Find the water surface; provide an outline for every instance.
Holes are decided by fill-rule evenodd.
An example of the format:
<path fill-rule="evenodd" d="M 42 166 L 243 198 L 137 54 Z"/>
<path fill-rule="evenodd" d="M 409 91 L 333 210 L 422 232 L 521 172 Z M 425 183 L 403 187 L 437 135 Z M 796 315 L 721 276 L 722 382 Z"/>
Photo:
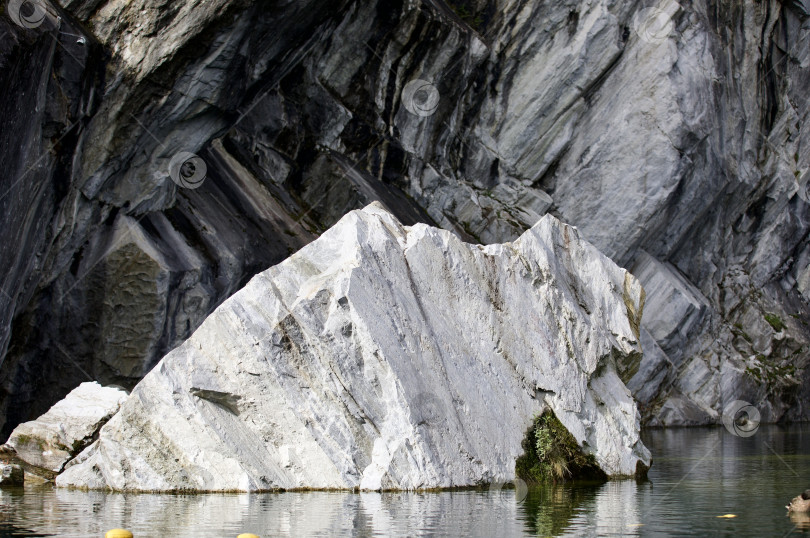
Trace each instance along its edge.
<path fill-rule="evenodd" d="M 810 517 L 792 519 L 786 515 L 785 503 L 810 485 L 810 427 L 803 425 L 763 427 L 751 438 L 731 436 L 724 428 L 677 429 L 644 431 L 643 437 L 655 460 L 647 481 L 613 481 L 603 484 L 571 484 L 533 489 L 522 499 L 513 490 L 430 493 L 330 493 L 320 492 L 243 495 L 156 495 L 66 491 L 43 485 L 0 491 L 0 536 L 55 536 L 76 537 L 101 536 L 110 528 L 123 527 L 132 530 L 136 538 L 166 536 L 233 537 L 244 531 L 264 536 L 409 536 L 434 534 L 476 536 L 675 536 L 684 535 L 771 536 L 797 535 L 810 529 Z M 717 518 L 732 513 L 735 518 Z"/>

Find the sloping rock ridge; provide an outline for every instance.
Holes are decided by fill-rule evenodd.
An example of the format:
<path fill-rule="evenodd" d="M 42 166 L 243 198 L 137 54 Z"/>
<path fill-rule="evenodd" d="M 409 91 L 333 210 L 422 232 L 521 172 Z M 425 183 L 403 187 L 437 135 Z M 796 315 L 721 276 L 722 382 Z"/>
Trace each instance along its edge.
<path fill-rule="evenodd" d="M 56 485 L 121 490 L 253 490 L 304 488 L 414 489 L 465 486 L 514 479 L 515 459 L 522 453 L 521 442 L 534 417 L 549 406 L 609 476 L 633 475 L 649 466 L 650 454 L 639 439 L 639 412 L 617 372 L 617 361 L 631 362 L 640 355 L 637 326 L 644 296 L 638 281 L 582 239 L 577 231 L 548 215 L 514 242 L 484 247 L 463 243 L 453 233 L 419 224 L 407 228 L 377 204 L 350 213 L 312 244 L 256 277 L 215 311 L 186 342 L 166 356 L 136 387 L 119 412 L 102 428 L 98 441 L 72 461 Z"/>
<path fill-rule="evenodd" d="M 41 0 L 53 14 L 40 27 L 24 28 L 6 11 L 0 17 L 0 235 L 0 416 L 6 436 L 16 424 L 39 416 L 87 377 L 132 388 L 165 354 L 186 339 L 213 309 L 260 271 L 287 258 L 350 211 L 380 199 L 402 222 L 435 224 L 473 243 L 512 241 L 547 212 L 577 227 L 588 240 L 622 267 L 636 271 L 650 295 L 650 323 L 642 321 L 642 341 L 649 350 L 631 386 L 647 423 L 663 425 L 719 423 L 724 406 L 738 399 L 755 403 L 764 422 L 810 419 L 810 151 L 810 52 L 807 2 L 784 0 L 611 1 L 431 0 L 246 1 L 62 0 L 61 6 Z M 183 151 L 200 155 L 209 175 L 197 189 L 182 188 L 169 177 L 172 160 Z"/>

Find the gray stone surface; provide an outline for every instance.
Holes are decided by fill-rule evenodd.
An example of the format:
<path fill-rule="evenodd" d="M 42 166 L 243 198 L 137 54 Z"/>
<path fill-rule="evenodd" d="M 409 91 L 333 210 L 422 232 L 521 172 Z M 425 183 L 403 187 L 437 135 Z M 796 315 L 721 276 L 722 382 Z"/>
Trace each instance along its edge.
<path fill-rule="evenodd" d="M 650 454 L 639 439 L 640 417 L 630 392 L 619 379 L 616 363 L 640 355 L 636 314 L 641 311 L 643 296 L 639 282 L 584 241 L 576 230 L 547 215 L 514 242 L 483 247 L 463 243 L 450 232 L 420 224 L 406 228 L 378 204 L 348 214 L 312 244 L 256 277 L 210 315 L 186 342 L 170 353 L 138 384 L 119 412 L 102 429 L 98 441 L 69 463 L 56 485 L 121 490 L 252 490 L 303 488 L 413 489 L 464 486 L 513 480 L 522 441 L 535 416 L 549 407 L 609 476 L 630 476 L 650 465 Z"/>
<path fill-rule="evenodd" d="M 440 1 L 236 2 L 176 3 L 169 11 L 157 0 L 63 0 L 62 27 L 25 30 L 0 16 L 0 92 L 2 184 L 0 262 L 0 403 L 6 435 L 16 423 L 36 417 L 87 377 L 131 387 L 167 352 L 183 342 L 212 310 L 255 274 L 301 248 L 352 209 L 380 199 L 403 223 L 432 222 L 471 242 L 496 243 L 514 239 L 547 211 L 572 225 L 618 264 L 631 269 L 643 251 L 678 278 L 703 312 L 676 351 L 670 334 L 657 343 L 672 368 L 645 370 L 654 376 L 630 385 L 658 387 L 643 393 L 645 421 L 660 424 L 659 411 L 688 402 L 706 422 L 717 422 L 725 403 L 746 398 L 761 407 L 763 420 L 806 419 L 810 411 L 808 306 L 810 137 L 807 118 L 810 59 L 805 2 L 706 0 L 524 2 L 516 0 L 468 0 L 465 18 Z M 198 190 L 180 188 L 169 178 L 168 163 L 181 150 L 200 154 L 210 173 Z M 683 312 L 660 310 L 649 333 L 677 325 Z M 430 96 L 431 113 L 415 113 L 413 95 Z M 424 95 L 405 92 L 415 78 L 431 83 Z M 138 240 L 113 243 L 123 228 L 134 230 Z M 785 331 L 773 331 L 765 315 L 783 320 Z M 73 37 L 92 27 L 83 46 Z"/>
<path fill-rule="evenodd" d="M 646 293 L 645 309 L 643 319 L 643 326 L 656 344 L 669 353 L 676 352 L 684 347 L 706 316 L 709 307 L 708 302 L 697 289 L 678 273 L 676 269 L 670 265 L 659 262 L 645 252 L 641 251 L 631 271 L 640 281 Z"/>

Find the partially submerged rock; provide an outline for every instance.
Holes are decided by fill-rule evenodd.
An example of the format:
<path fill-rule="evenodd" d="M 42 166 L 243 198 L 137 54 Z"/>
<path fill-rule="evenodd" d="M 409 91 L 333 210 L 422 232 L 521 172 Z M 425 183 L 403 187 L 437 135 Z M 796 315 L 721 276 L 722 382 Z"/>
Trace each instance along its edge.
<path fill-rule="evenodd" d="M 810 488 L 798 496 L 792 499 L 786 507 L 789 512 L 796 512 L 805 513 L 810 512 Z"/>
<path fill-rule="evenodd" d="M 29 465 L 53 472 L 60 472 L 68 461 L 91 443 L 99 430 L 118 410 L 127 397 L 126 391 L 112 387 L 103 387 L 96 382 L 85 382 L 68 394 L 66 398 L 57 403 L 36 420 L 23 423 L 16 427 L 9 438 L 7 445 L 17 452 L 13 455 Z"/>
<path fill-rule="evenodd" d="M 513 479 L 524 433 L 536 416 L 549 407 L 608 476 L 627 476 L 650 465 L 650 455 L 639 439 L 639 416 L 634 401 L 617 374 L 617 364 L 638 362 L 638 325 L 644 294 L 637 280 L 579 237 L 577 230 L 547 216 L 513 243 L 484 247 L 466 244 L 449 232 L 422 225 L 404 227 L 376 203 L 348 214 L 323 236 L 282 263 L 263 272 L 210 315 L 190 339 L 170 353 L 137 386 L 118 414 L 100 431 L 99 440 L 70 463 L 56 485 L 121 490 L 257 490 L 301 488 L 413 489 L 464 486 Z"/>
<path fill-rule="evenodd" d="M 23 469 L 20 465 L 12 464 L 0 464 L 0 486 L 23 486 L 25 478 Z"/>

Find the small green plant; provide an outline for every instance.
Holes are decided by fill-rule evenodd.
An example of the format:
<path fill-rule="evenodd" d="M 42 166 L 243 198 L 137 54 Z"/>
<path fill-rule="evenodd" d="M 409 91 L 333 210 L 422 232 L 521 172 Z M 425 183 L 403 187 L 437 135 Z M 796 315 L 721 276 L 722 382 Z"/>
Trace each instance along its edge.
<path fill-rule="evenodd" d="M 784 359 L 778 359 L 761 354 L 755 355 L 756 364 L 745 368 L 745 372 L 759 383 L 766 385 L 769 391 L 775 390 L 779 387 L 792 382 L 787 378 L 794 378 L 797 374 L 797 369 L 795 365 L 790 363 L 785 363 Z M 798 353 L 794 352 L 793 357 Z"/>
<path fill-rule="evenodd" d="M 753 366 L 755 367 L 745 367 L 745 371 L 749 376 L 753 378 L 759 382 L 763 382 L 763 376 L 762 369 L 759 367 Z"/>
<path fill-rule="evenodd" d="M 796 314 L 791 314 L 791 318 L 792 317 L 804 325 L 808 325 L 808 324 L 802 317 L 801 313 L 794 313 Z"/>
<path fill-rule="evenodd" d="M 749 334 L 746 333 L 740 323 L 736 323 L 732 326 L 734 327 L 733 333 L 739 335 L 743 338 L 749 343 L 752 343 L 752 339 Z"/>
<path fill-rule="evenodd" d="M 599 467 L 593 455 L 584 453 L 573 436 L 558 419 L 550 409 L 535 419 L 522 444 L 525 453 L 517 459 L 515 470 L 517 476 L 528 483 L 558 482 L 574 478 L 606 479 L 605 475 Z"/>
<path fill-rule="evenodd" d="M 466 0 L 457 0 L 454 2 L 447 1 L 448 6 L 467 24 L 475 30 L 480 30 L 483 23 L 483 20 L 481 16 L 477 16 L 473 14 L 467 4 Z"/>
<path fill-rule="evenodd" d="M 782 320 L 777 315 L 770 313 L 765 313 L 764 318 L 771 326 L 776 332 L 780 332 L 786 328 L 786 326 Z"/>

